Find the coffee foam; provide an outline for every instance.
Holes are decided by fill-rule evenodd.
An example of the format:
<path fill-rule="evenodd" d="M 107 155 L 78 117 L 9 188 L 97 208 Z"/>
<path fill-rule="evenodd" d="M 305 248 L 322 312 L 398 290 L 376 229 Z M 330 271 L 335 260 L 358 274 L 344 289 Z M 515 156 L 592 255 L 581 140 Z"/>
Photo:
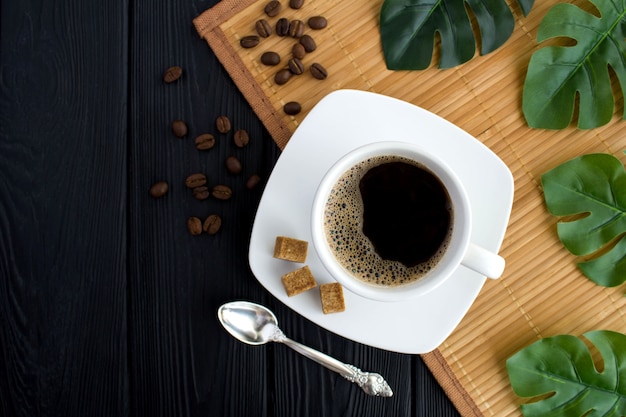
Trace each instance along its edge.
<path fill-rule="evenodd" d="M 353 166 L 341 176 L 332 188 L 329 194 L 324 211 L 324 230 L 329 247 L 335 258 L 349 274 L 365 282 L 377 285 L 388 286 L 399 286 L 418 280 L 423 277 L 438 264 L 446 251 L 451 234 L 451 229 L 437 252 L 429 260 L 412 267 L 408 267 L 398 261 L 387 260 L 380 257 L 369 239 L 364 234 L 362 229 L 363 221 L 363 205 L 359 188 L 359 183 L 362 177 L 372 168 L 381 164 L 391 162 L 404 162 L 417 166 L 422 169 L 428 170 L 425 166 L 404 157 L 390 155 L 370 158 Z M 454 214 L 451 209 L 451 219 Z"/>

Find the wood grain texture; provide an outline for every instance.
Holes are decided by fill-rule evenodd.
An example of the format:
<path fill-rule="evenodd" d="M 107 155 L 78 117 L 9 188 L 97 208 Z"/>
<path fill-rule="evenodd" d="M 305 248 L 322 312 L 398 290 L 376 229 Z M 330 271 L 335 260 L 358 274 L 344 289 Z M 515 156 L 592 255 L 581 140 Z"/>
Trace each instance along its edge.
<path fill-rule="evenodd" d="M 0 57 L 0 414 L 8 416 L 58 415 L 73 416 L 126 415 L 129 403 L 128 390 L 126 323 L 126 189 L 127 49 L 126 2 L 102 3 L 92 6 L 79 2 L 3 2 Z"/>
<path fill-rule="evenodd" d="M 254 299 L 265 303 L 266 295 L 249 271 L 247 260 L 248 241 L 255 209 L 263 187 L 250 191 L 244 186 L 247 176 L 256 173 L 267 180 L 278 151 L 218 63 L 209 53 L 205 44 L 192 33 L 191 19 L 208 5 L 200 2 L 193 7 L 182 1 L 156 4 L 136 3 L 133 11 L 131 61 L 130 95 L 132 104 L 129 149 L 130 165 L 134 168 L 130 175 L 129 214 L 129 239 L 130 261 L 129 299 L 131 394 L 131 415 L 162 416 L 220 415 L 245 416 L 266 415 L 267 349 L 244 346 L 230 338 L 217 323 L 215 313 L 219 305 L 234 298 Z M 198 171 L 207 175 L 210 186 L 224 184 L 232 188 L 234 195 L 230 201 L 207 200 L 198 202 L 184 184 L 185 177 Z M 186 229 L 186 219 L 192 215 L 204 219 L 215 212 L 223 218 L 222 230 L 216 235 L 191 236 Z M 232 140 L 233 133 L 218 134 L 214 119 L 226 114 L 232 121 L 233 129 L 246 129 L 252 138 L 248 147 L 237 149 Z M 217 139 L 216 147 L 202 153 L 195 148 L 193 138 L 202 133 L 212 133 Z M 155 200 L 146 193 L 151 184 L 159 179 L 170 182 L 170 192 L 163 199 Z M 164 84 L 161 79 L 163 71 L 171 65 L 180 65 L 184 72 L 181 79 L 171 84 Z M 227 173 L 223 163 L 229 155 L 236 155 L 244 166 L 243 174 L 235 176 Z M 170 129 L 170 122 L 180 118 L 188 124 L 189 134 L 183 139 L 175 138 Z"/>
<path fill-rule="evenodd" d="M 458 415 L 419 357 L 395 354 L 354 343 L 319 328 L 273 299 L 252 276 L 247 257 L 250 232 L 263 187 L 281 152 L 204 41 L 196 35 L 191 20 L 218 1 L 120 2 L 20 2 L 2 0 L 0 41 L 0 416 L 340 416 L 454 416 Z M 274 308 L 288 336 L 366 370 L 381 372 L 388 378 L 397 395 L 389 400 L 367 397 L 354 385 L 283 346 L 250 347 L 233 340 L 216 321 L 217 306 L 232 299 L 250 299 Z M 231 201 L 195 200 L 183 180 L 193 172 L 205 172 L 211 185 L 227 184 L 235 191 Z M 185 227 L 188 216 L 206 217 L 213 212 L 223 217 L 223 227 L 216 236 L 191 236 Z M 221 114 L 231 117 L 234 129 L 247 129 L 251 145 L 240 150 L 232 142 L 232 134 L 217 134 L 214 119 Z M 200 133 L 214 133 L 219 141 L 214 149 L 202 153 L 194 148 L 193 139 Z M 185 72 L 179 81 L 164 85 L 161 74 L 170 65 L 180 65 Z M 161 199 L 154 199 L 147 193 L 154 181 L 168 181 L 171 191 Z M 187 138 L 175 138 L 169 127 L 173 119 L 184 119 L 190 128 Z M 232 154 L 242 161 L 244 172 L 235 176 L 227 173 L 223 161 Z M 258 173 L 263 181 L 255 190 L 247 190 L 243 184 L 251 173 Z"/>

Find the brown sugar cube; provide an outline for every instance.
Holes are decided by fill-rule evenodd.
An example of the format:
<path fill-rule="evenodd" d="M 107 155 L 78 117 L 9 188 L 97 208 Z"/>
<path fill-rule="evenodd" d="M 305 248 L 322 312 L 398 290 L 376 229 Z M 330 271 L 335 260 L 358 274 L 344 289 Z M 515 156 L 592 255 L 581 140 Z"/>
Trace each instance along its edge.
<path fill-rule="evenodd" d="M 273 257 L 289 261 L 302 263 L 306 261 L 308 246 L 308 242 L 284 236 L 277 236 L 274 251 Z"/>
<path fill-rule="evenodd" d="M 319 286 L 321 299 L 323 313 L 327 314 L 345 311 L 345 305 L 342 286 L 338 283 L 330 283 L 326 284 L 323 284 Z"/>
<path fill-rule="evenodd" d="M 282 282 L 289 297 L 293 296 L 314 288 L 317 284 L 311 271 L 307 265 L 301 268 L 283 275 L 281 278 Z"/>

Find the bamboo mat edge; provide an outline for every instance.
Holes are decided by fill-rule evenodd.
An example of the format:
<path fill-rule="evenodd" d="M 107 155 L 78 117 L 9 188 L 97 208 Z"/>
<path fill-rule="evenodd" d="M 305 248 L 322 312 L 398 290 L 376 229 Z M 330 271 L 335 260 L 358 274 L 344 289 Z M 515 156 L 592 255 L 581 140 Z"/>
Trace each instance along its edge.
<path fill-rule="evenodd" d="M 277 113 L 272 104 L 266 97 L 263 91 L 243 62 L 238 54 L 228 41 L 224 33 L 218 26 L 257 0 L 223 0 L 215 6 L 199 15 L 193 22 L 201 38 L 205 39 L 236 85 L 273 138 L 280 149 L 284 149 L 292 133 L 288 127 L 283 123 L 281 116 Z"/>
<path fill-rule="evenodd" d="M 284 123 L 282 119 L 238 54 L 227 39 L 225 33 L 219 28 L 221 24 L 258 0 L 223 0 L 215 6 L 207 10 L 194 19 L 193 23 L 201 38 L 205 40 L 229 74 L 236 85 L 266 128 L 280 149 L 284 149 L 292 134 L 289 128 Z M 458 379 L 439 350 L 435 350 L 420 356 L 462 417 L 480 417 L 484 415 Z"/>
<path fill-rule="evenodd" d="M 421 355 L 421 357 L 436 379 L 455 407 L 463 417 L 483 417 L 484 415 L 478 407 L 468 392 L 463 386 L 450 367 L 445 358 L 439 350 L 435 350 Z"/>

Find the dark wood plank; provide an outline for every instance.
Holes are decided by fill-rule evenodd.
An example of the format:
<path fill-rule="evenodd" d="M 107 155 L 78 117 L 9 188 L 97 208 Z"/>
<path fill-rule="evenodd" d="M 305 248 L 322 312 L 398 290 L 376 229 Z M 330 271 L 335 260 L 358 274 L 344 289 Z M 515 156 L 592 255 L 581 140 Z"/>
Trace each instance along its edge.
<path fill-rule="evenodd" d="M 264 302 L 268 297 L 249 271 L 247 255 L 250 230 L 264 184 L 249 192 L 244 185 L 247 177 L 255 172 L 266 180 L 278 155 L 277 148 L 204 41 L 199 38 L 192 26 L 192 19 L 209 6 L 206 2 L 173 1 L 156 3 L 135 2 L 133 11 L 131 57 L 132 78 L 130 84 L 131 104 L 130 148 L 129 241 L 130 347 L 132 416 L 188 416 L 192 415 L 251 416 L 263 415 L 267 407 L 267 351 L 266 347 L 252 348 L 235 341 L 217 324 L 216 311 L 219 305 L 236 297 Z M 209 186 L 226 183 L 235 193 L 230 201 L 220 201 L 213 198 L 198 202 L 184 184 L 185 177 L 196 172 L 207 174 Z M 197 216 L 203 219 L 214 212 L 223 218 L 222 230 L 216 235 L 191 236 L 186 229 L 187 217 Z M 215 127 L 215 118 L 226 114 L 232 121 L 233 129 L 247 129 L 251 138 L 249 146 L 239 149 L 232 142 L 233 133 L 219 134 Z M 216 147 L 200 153 L 194 146 L 194 137 L 202 133 L 213 133 L 217 139 Z M 159 200 L 152 199 L 147 192 L 151 184 L 161 179 L 170 182 L 170 193 Z M 165 85 L 161 79 L 163 71 L 171 65 L 180 65 L 184 70 L 183 78 L 174 83 Z M 235 176 L 227 173 L 223 163 L 229 155 L 236 155 L 243 163 L 244 173 Z M 190 133 L 183 140 L 173 136 L 169 125 L 174 118 L 186 121 Z"/>
<path fill-rule="evenodd" d="M 2 1 L 0 43 L 0 416 L 60 415 L 67 416 L 126 416 L 129 403 L 128 395 L 126 321 L 126 146 L 127 2 L 51 2 L 33 1 Z"/>

